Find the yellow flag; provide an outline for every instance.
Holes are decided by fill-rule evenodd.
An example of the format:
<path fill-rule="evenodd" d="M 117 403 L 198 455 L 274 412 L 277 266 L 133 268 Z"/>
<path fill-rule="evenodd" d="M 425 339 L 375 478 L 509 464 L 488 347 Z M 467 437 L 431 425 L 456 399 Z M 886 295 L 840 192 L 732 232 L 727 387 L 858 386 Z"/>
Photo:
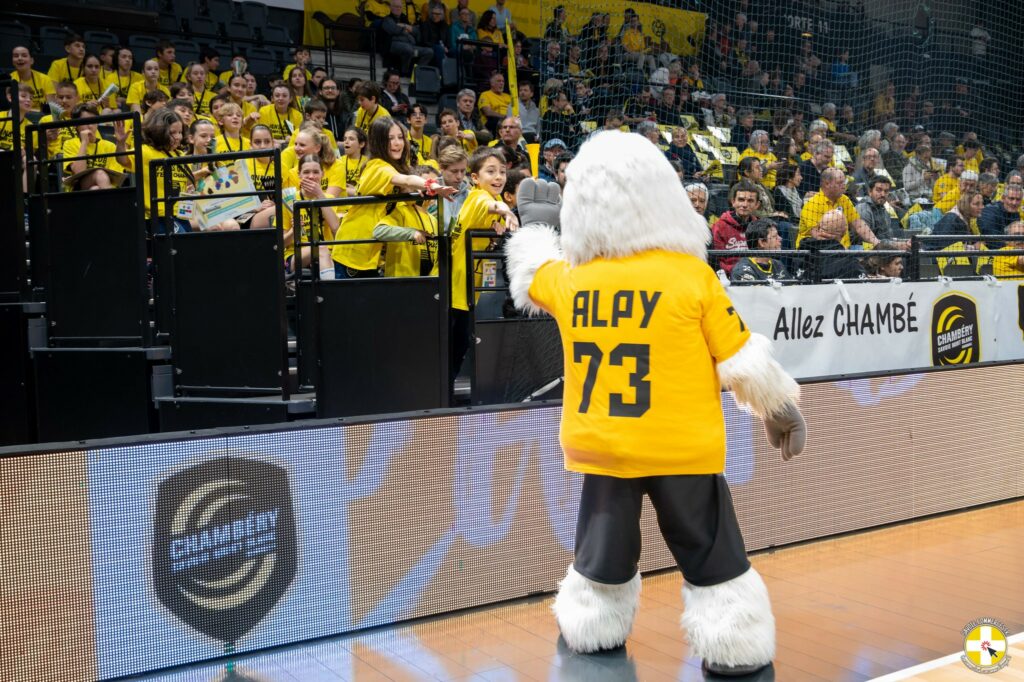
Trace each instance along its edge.
<path fill-rule="evenodd" d="M 508 80 L 508 87 L 511 98 L 512 116 L 519 116 L 519 107 L 516 64 L 511 21 L 506 21 L 506 32 Z"/>

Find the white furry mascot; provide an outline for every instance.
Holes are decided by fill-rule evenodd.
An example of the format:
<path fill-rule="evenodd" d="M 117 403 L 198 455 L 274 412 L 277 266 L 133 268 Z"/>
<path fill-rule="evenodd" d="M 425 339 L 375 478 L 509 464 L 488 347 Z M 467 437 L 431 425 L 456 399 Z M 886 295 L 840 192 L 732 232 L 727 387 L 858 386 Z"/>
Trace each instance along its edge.
<path fill-rule="evenodd" d="M 640 511 L 644 494 L 651 498 L 662 534 L 685 577 L 683 622 L 694 655 L 701 657 L 708 675 L 745 675 L 769 668 L 775 652 L 774 620 L 765 584 L 748 561 L 725 477 L 725 429 L 720 388 L 732 390 L 737 402 L 764 420 L 768 438 L 787 460 L 804 449 L 806 430 L 797 406 L 798 386 L 772 357 L 768 339 L 747 329 L 706 260 L 707 227 L 692 207 L 673 169 L 660 151 L 641 135 L 605 131 L 585 144 L 568 167 L 564 200 L 559 207 L 558 185 L 527 180 L 520 185 L 518 202 L 523 226 L 507 243 L 511 293 L 517 307 L 533 313 L 549 312 L 558 322 L 564 350 L 565 382 L 561 437 L 566 469 L 585 474 L 576 531 L 574 561 L 561 585 L 553 608 L 562 634 L 571 650 L 587 654 L 624 645 L 639 604 Z"/>

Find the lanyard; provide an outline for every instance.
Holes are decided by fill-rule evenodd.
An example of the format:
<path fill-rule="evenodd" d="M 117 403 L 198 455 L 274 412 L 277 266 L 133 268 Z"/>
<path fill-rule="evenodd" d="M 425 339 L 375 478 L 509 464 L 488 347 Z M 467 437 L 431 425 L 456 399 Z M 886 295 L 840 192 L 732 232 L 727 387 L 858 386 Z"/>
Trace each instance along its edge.
<path fill-rule="evenodd" d="M 348 183 L 349 173 L 349 167 L 348 165 L 350 156 L 349 158 L 346 154 L 345 159 L 345 171 L 346 183 Z M 359 158 L 357 161 L 357 166 L 356 170 L 359 171 L 359 166 L 362 161 L 362 155 L 361 152 Z"/>

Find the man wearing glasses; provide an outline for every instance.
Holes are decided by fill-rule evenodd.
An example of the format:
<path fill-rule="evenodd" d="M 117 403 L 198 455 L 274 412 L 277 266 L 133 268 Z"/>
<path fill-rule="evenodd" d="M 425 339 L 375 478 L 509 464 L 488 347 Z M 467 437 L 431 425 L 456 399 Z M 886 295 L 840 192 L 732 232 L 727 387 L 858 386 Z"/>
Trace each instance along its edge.
<path fill-rule="evenodd" d="M 331 78 L 325 78 L 321 83 L 319 89 L 319 95 L 327 107 L 327 115 L 323 126 L 333 133 L 336 140 L 343 137 L 345 130 L 352 124 L 353 116 L 346 106 L 342 98 L 338 82 Z"/>

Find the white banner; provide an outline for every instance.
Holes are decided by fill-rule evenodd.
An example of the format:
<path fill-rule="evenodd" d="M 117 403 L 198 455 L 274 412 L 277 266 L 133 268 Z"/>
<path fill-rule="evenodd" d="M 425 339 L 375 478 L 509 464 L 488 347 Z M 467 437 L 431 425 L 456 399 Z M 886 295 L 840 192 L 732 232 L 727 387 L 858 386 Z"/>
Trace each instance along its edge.
<path fill-rule="evenodd" d="M 727 292 L 750 329 L 771 338 L 777 359 L 796 379 L 922 368 L 1024 358 L 1024 281 L 985 281 L 908 282 L 888 281 L 791 286 L 731 286 Z"/>

